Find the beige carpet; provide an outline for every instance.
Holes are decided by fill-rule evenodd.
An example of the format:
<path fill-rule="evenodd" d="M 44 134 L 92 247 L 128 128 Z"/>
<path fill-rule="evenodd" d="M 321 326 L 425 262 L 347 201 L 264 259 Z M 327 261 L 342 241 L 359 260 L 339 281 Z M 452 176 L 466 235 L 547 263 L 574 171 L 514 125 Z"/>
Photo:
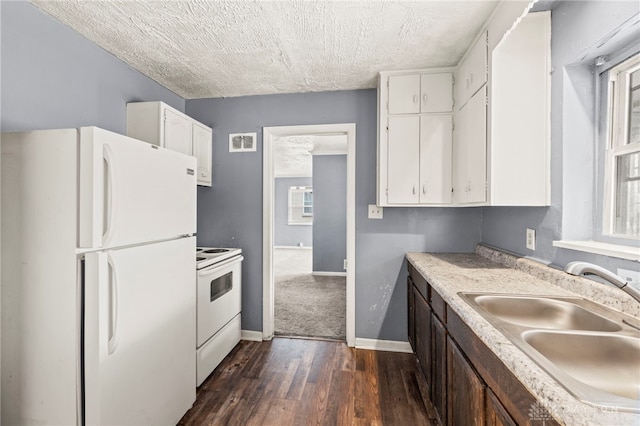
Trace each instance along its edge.
<path fill-rule="evenodd" d="M 323 338 L 342 340 L 346 340 L 346 322 L 345 318 L 346 302 L 346 277 L 312 276 L 311 271 L 311 250 L 289 249 L 274 249 L 275 310 L 275 334 L 282 336 L 297 336 Z"/>

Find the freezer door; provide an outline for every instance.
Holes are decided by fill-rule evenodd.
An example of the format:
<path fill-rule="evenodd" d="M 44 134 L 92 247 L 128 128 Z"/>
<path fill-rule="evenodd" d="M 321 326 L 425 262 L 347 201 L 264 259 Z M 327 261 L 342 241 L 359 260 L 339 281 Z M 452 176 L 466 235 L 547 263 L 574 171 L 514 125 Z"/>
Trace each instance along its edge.
<path fill-rule="evenodd" d="M 196 339 L 195 238 L 191 237 L 159 243 L 87 254 L 85 264 L 85 313 L 84 317 L 85 413 L 86 425 L 153 425 L 176 424 L 195 401 L 196 381 Z"/>
<path fill-rule="evenodd" d="M 180 235 L 194 234 L 196 230 L 196 158 L 178 153 L 95 127 L 80 128 L 79 247 L 101 249 L 173 238 Z"/>

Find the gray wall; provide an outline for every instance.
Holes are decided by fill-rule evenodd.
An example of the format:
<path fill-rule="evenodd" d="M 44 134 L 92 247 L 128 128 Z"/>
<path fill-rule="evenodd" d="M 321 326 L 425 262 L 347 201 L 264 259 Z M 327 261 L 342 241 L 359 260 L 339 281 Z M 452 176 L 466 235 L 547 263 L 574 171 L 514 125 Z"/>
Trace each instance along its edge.
<path fill-rule="evenodd" d="M 552 247 L 553 240 L 568 239 L 590 239 L 597 227 L 594 221 L 593 199 L 603 197 L 595 192 L 592 184 L 595 176 L 594 153 L 594 83 L 593 70 L 585 66 L 574 66 L 580 54 L 640 10 L 639 2 L 580 2 L 560 2 L 552 12 L 552 64 L 553 68 L 551 94 L 551 206 L 534 208 L 518 207 L 483 207 L 482 242 L 520 254 L 534 257 L 561 267 L 573 260 L 583 260 L 596 263 L 614 271 L 618 268 L 637 269 L 639 263 L 608 257 Z M 537 229 L 537 248 L 535 252 L 525 248 L 525 231 L 527 227 Z"/>
<path fill-rule="evenodd" d="M 76 127 L 93 125 L 124 134 L 126 117 L 126 103 L 133 101 L 161 100 L 184 112 L 184 100 L 127 65 L 62 24 L 41 12 L 29 3 L 21 1 L 2 1 L 1 28 L 1 131 L 13 131 Z"/>
<path fill-rule="evenodd" d="M 274 242 L 275 246 L 298 246 L 300 242 L 306 247 L 312 247 L 312 225 L 288 225 L 288 195 L 290 186 L 312 186 L 312 178 L 296 177 L 282 178 L 275 178 L 274 183 Z"/>
<path fill-rule="evenodd" d="M 313 272 L 345 272 L 343 263 L 346 256 L 347 172 L 347 155 L 313 155 L 314 220 L 313 229 Z"/>
<path fill-rule="evenodd" d="M 356 337 L 406 341 L 406 267 L 403 254 L 408 251 L 442 251 L 472 252 L 480 239 L 481 209 L 385 208 L 383 220 L 367 220 L 367 204 L 375 204 L 376 167 L 376 90 L 371 90 L 348 91 L 193 100 L 186 101 L 186 113 L 213 128 L 213 188 L 198 188 L 198 243 L 202 245 L 242 247 L 245 257 L 243 264 L 243 329 L 262 331 L 262 126 L 325 124 L 355 122 L 356 126 Z M 227 146 L 228 134 L 238 132 L 257 132 L 259 141 L 256 153 L 229 154 Z"/>

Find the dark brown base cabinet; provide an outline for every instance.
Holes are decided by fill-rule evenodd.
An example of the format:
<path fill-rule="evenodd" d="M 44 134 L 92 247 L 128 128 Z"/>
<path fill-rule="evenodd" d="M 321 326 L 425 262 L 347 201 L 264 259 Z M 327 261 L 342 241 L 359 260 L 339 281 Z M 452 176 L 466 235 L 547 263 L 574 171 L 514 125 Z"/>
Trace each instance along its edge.
<path fill-rule="evenodd" d="M 426 380 L 430 398 L 440 423 L 449 426 L 511 426 L 533 424 L 529 414 L 536 400 L 498 358 L 460 318 L 412 265 L 408 263 L 409 276 L 407 282 L 409 339 Z M 558 425 L 554 420 L 546 420 L 545 425 Z"/>

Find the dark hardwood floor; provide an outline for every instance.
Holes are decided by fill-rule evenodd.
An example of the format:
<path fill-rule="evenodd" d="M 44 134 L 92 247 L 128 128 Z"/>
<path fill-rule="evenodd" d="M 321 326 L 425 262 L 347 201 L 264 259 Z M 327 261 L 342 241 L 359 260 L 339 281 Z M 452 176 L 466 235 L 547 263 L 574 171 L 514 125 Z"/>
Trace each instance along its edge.
<path fill-rule="evenodd" d="M 197 391 L 197 399 L 192 409 L 187 412 L 179 424 L 184 425 L 426 425 L 436 424 L 429 417 L 429 411 L 423 402 L 422 393 L 427 388 L 414 355 L 410 354 L 363 350 L 348 348 L 345 343 L 330 341 L 277 338 L 270 342 L 257 342 L 241 341 Z"/>

